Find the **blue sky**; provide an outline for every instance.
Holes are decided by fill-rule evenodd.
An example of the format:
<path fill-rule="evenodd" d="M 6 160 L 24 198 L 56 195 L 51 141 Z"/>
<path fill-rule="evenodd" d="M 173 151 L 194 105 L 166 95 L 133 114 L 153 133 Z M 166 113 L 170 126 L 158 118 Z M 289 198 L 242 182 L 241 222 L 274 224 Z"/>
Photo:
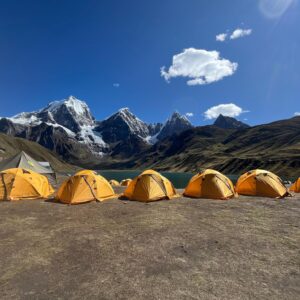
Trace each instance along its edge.
<path fill-rule="evenodd" d="M 87 102 L 96 118 L 101 120 L 122 107 L 128 107 L 143 120 L 150 122 L 164 121 L 175 109 L 181 113 L 193 113 L 192 122 L 197 125 L 208 124 L 214 120 L 206 120 L 204 114 L 209 108 L 222 104 L 232 103 L 244 110 L 237 118 L 252 124 L 266 123 L 274 120 L 292 117 L 295 112 L 299 112 L 300 88 L 300 0 L 234 0 L 230 1 L 204 0 L 154 0 L 150 1 L 126 0 L 71 1 L 57 0 L 39 1 L 27 0 L 17 1 L 0 1 L 0 116 L 10 116 L 22 111 L 31 111 L 45 106 L 49 101 L 62 99 L 72 95 Z M 212 63 L 214 67 L 224 63 L 232 73 L 206 84 L 188 85 L 185 75 L 193 73 L 193 69 L 203 57 L 203 50 L 207 54 L 204 59 L 214 51 L 219 51 L 219 58 Z M 170 76 L 168 83 L 161 75 L 161 66 L 171 75 L 172 58 L 181 53 L 186 58 L 177 72 L 179 76 Z M 231 40 L 230 36 L 237 27 L 243 30 L 252 29 L 251 34 Z M 227 33 L 225 42 L 216 41 L 216 34 Z M 193 49 L 199 57 L 189 57 L 190 52 L 183 49 Z M 238 67 L 233 71 L 234 62 Z"/>

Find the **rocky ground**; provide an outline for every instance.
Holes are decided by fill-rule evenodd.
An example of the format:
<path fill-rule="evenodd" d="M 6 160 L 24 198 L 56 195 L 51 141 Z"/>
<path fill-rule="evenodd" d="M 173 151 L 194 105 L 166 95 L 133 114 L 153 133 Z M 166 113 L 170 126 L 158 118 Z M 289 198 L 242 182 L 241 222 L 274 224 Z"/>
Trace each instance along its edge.
<path fill-rule="evenodd" d="M 299 299 L 300 289 L 300 255 L 299 251 L 300 239 L 300 196 L 280 200 L 263 198 L 243 197 L 227 201 L 206 200 L 182 198 L 169 201 L 162 201 L 146 204 L 115 199 L 100 203 L 93 203 L 71 206 L 39 200 L 33 200 L 14 202 L 0 202 L 0 299 Z"/>

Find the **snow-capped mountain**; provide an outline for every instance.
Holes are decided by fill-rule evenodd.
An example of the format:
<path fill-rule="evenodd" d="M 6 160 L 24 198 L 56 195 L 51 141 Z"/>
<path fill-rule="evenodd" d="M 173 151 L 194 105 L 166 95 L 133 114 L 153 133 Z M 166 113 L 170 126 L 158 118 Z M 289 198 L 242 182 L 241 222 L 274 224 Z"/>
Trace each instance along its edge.
<path fill-rule="evenodd" d="M 76 143 L 82 144 L 81 148 L 83 148 L 81 152 L 89 152 L 94 156 L 102 156 L 109 151 L 109 146 L 103 140 L 99 132 L 94 131 L 96 124 L 95 120 L 92 115 L 88 106 L 85 102 L 78 99 L 73 96 L 71 96 L 66 99 L 50 102 L 46 107 L 34 112 L 24 112 L 9 118 L 2 118 L 0 125 L 0 131 L 12 135 L 26 138 L 38 142 L 44 146 L 59 153 L 61 156 L 69 155 L 71 150 L 74 150 Z"/>
<path fill-rule="evenodd" d="M 44 108 L 38 111 L 34 112 L 25 113 L 23 112 L 9 119 L 15 123 L 26 125 L 37 125 L 43 122 L 51 124 L 56 124 L 66 128 L 70 130 L 75 133 L 80 131 L 82 126 L 94 126 L 95 122 L 88 107 L 86 103 L 72 96 L 68 98 L 63 100 L 51 102 Z"/>
<path fill-rule="evenodd" d="M 186 118 L 178 113 L 174 113 L 171 117 L 164 125 L 160 123 L 152 124 L 147 124 L 138 118 L 127 108 L 123 108 L 103 121 L 96 121 L 91 112 L 88 106 L 85 102 L 71 96 L 66 99 L 50 102 L 46 107 L 34 112 L 24 112 L 9 118 L 0 118 L 0 131 L 14 136 L 21 137 L 37 142 L 46 147 L 56 152 L 69 161 L 76 163 L 83 161 L 96 160 L 108 155 L 112 157 L 119 156 L 126 157 L 142 151 L 156 142 L 164 138 L 173 134 L 189 128 L 192 126 Z"/>
<path fill-rule="evenodd" d="M 100 132 L 104 140 L 108 143 L 113 143 L 122 140 L 126 139 L 128 136 L 132 135 L 144 140 L 147 141 L 149 136 L 154 136 L 159 132 L 162 127 L 162 123 L 148 124 L 144 122 L 138 118 L 127 108 L 122 108 L 116 113 L 112 115 L 106 119 L 98 123 L 98 126 L 94 129 Z"/>

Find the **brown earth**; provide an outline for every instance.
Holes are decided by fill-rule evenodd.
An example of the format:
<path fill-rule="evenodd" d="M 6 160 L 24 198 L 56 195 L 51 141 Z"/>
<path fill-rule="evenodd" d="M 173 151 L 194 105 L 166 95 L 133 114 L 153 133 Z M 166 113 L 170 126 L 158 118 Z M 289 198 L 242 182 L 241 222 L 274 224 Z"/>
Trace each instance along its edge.
<path fill-rule="evenodd" d="M 148 204 L 114 199 L 100 203 L 93 203 L 71 206 L 39 200 L 33 200 L 14 202 L 0 202 L 0 299 L 299 299 L 300 289 L 300 255 L 299 251 L 300 239 L 300 196 L 280 200 L 264 198 L 244 197 L 227 201 L 206 200 L 182 198 L 169 201 L 161 201 Z"/>

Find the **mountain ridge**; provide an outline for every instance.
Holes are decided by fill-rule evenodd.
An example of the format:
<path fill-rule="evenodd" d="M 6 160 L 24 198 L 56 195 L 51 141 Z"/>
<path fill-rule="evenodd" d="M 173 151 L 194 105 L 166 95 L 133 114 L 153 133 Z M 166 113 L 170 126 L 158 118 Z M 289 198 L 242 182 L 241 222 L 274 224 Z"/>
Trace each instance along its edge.
<path fill-rule="evenodd" d="M 96 169 L 111 168 L 127 169 L 146 168 L 155 168 L 159 170 L 167 170 L 195 172 L 203 168 L 215 168 L 226 173 L 246 171 L 250 168 L 266 168 L 280 173 L 295 176 L 297 172 L 296 167 L 300 167 L 300 117 L 283 120 L 251 127 L 233 118 L 223 116 L 219 116 L 213 125 L 199 126 L 193 127 L 188 119 L 177 112 L 173 113 L 164 124 L 160 123 L 154 124 L 144 122 L 137 117 L 127 108 L 123 108 L 102 121 L 96 120 L 92 115 L 86 103 L 74 97 L 70 97 L 64 101 L 52 102 L 46 108 L 30 113 L 22 113 L 10 118 L 0 118 L 0 132 L 13 136 L 37 142 L 41 145 L 55 152 L 66 161 L 83 167 Z"/>
<path fill-rule="evenodd" d="M 228 174 L 238 174 L 253 169 L 259 168 L 268 169 L 277 173 L 283 176 L 288 176 L 299 177 L 298 169 L 300 166 L 300 117 L 294 117 L 290 119 L 281 120 L 240 130 L 232 129 L 225 129 L 212 125 L 198 127 L 182 132 L 177 136 L 173 136 L 166 139 L 161 143 L 153 146 L 141 156 L 135 158 L 134 164 L 140 168 L 145 168 L 152 167 L 162 171 L 168 170 L 190 172 L 196 172 L 204 168 L 213 168 Z M 128 161 L 129 166 L 134 162 Z"/>
<path fill-rule="evenodd" d="M 213 124 L 214 125 L 221 128 L 228 129 L 243 129 L 251 127 L 249 125 L 235 119 L 235 118 L 227 116 L 220 114 L 217 118 Z"/>
<path fill-rule="evenodd" d="M 20 113 L 10 118 L 0 118 L 0 132 L 14 136 L 23 138 L 40 143 L 43 146 L 58 153 L 64 159 L 73 163 L 89 166 L 93 165 L 93 161 L 97 161 L 109 156 L 119 159 L 142 151 L 159 140 L 155 138 L 161 131 L 165 124 L 157 123 L 153 124 L 144 122 L 137 117 L 127 108 L 122 108 L 104 120 L 96 120 L 93 116 L 86 102 L 80 100 L 73 96 L 70 96 L 66 99 L 50 102 L 47 106 L 37 111 Z M 178 120 L 168 125 L 168 131 L 164 136 L 171 135 L 176 132 L 183 130 L 189 126 L 192 127 L 188 120 L 179 114 L 175 114 Z"/>

